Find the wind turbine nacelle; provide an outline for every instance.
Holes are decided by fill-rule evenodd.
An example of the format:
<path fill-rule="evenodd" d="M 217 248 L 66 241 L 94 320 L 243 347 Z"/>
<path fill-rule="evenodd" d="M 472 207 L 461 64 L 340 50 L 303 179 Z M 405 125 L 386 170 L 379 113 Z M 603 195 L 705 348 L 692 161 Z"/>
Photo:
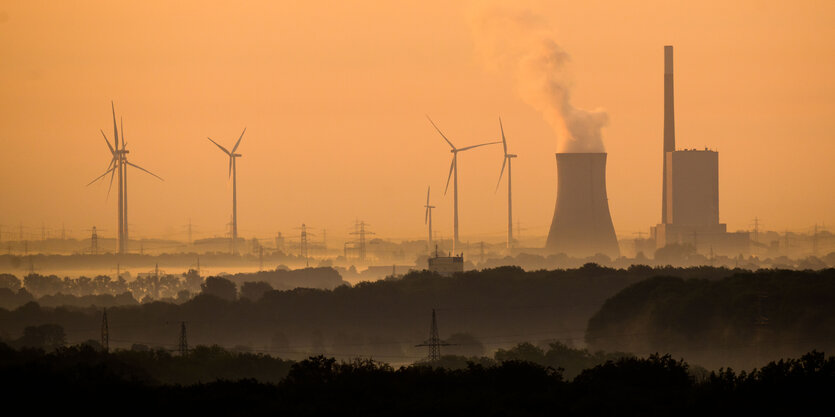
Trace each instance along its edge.
<path fill-rule="evenodd" d="M 231 156 L 236 157 L 240 157 L 243 155 L 241 154 L 234 154 Z"/>

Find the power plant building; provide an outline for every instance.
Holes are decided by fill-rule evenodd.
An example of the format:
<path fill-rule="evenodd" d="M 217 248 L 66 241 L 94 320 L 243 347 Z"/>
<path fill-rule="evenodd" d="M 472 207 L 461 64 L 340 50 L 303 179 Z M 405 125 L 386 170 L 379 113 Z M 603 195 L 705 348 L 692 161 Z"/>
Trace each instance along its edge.
<path fill-rule="evenodd" d="M 727 233 L 727 226 L 719 221 L 719 177 L 718 152 L 709 149 L 699 150 L 693 149 L 675 150 L 675 141 L 673 78 L 673 53 L 672 46 L 665 46 L 664 131 L 662 189 L 662 222 L 650 230 L 657 249 L 672 244 L 688 244 L 694 246 L 697 251 L 704 252 L 710 251 L 732 254 L 747 252 L 749 241 L 748 233 Z"/>
<path fill-rule="evenodd" d="M 448 256 L 440 256 L 436 251 L 435 257 L 428 257 L 428 271 L 435 272 L 442 276 L 452 276 L 457 273 L 462 273 L 464 269 L 463 260 L 463 255 L 455 256 L 452 255 Z"/>

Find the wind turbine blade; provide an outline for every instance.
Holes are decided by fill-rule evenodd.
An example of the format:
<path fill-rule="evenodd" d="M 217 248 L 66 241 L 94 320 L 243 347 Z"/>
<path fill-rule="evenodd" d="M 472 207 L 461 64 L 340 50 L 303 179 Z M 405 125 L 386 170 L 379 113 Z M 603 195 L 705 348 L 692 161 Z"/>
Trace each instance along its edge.
<path fill-rule="evenodd" d="M 234 153 L 238 147 L 246 130 L 246 128 L 244 128 L 243 132 L 234 146 L 232 150 L 232 153 Z"/>
<path fill-rule="evenodd" d="M 88 186 L 94 183 L 105 176 L 109 173 L 115 169 L 115 167 L 109 167 L 104 173 L 97 177 L 87 184 L 87 186 Z"/>
<path fill-rule="evenodd" d="M 119 150 L 119 137 L 116 120 L 115 115 L 115 106 L 113 102 L 114 101 L 111 101 L 112 109 L 113 120 L 114 130 L 114 134 L 115 148 Z"/>
<path fill-rule="evenodd" d="M 124 150 L 126 146 L 126 142 L 124 134 L 123 124 L 123 120 L 121 116 L 120 117 L 120 132 L 122 141 L 122 145 L 123 149 Z"/>
<path fill-rule="evenodd" d="M 474 145 L 459 149 L 458 151 L 463 151 L 479 147 L 493 144 L 497 144 L 501 142 L 497 141 L 496 142 L 482 143 L 483 144 Z"/>
<path fill-rule="evenodd" d="M 111 177 L 108 189 L 108 194 L 107 192 L 106 200 L 109 199 L 109 195 L 111 191 L 114 177 L 115 177 L 116 167 L 114 166 L 111 173 Z"/>
<path fill-rule="evenodd" d="M 503 131 L 503 127 L 502 125 L 501 118 L 499 118 L 501 133 L 502 137 L 502 141 L 505 157 L 507 154 L 507 147 L 506 142 L 505 135 Z"/>
<path fill-rule="evenodd" d="M 503 158 L 503 164 L 500 172 L 500 176 L 498 182 L 497 181 L 496 192 L 497 192 L 502 178 L 504 169 L 507 162 L 507 157 Z"/>
<path fill-rule="evenodd" d="M 100 130 L 109 149 L 114 156 L 115 158 L 115 151 L 113 147 L 111 145 L 106 137 L 105 133 L 100 128 Z"/>
<path fill-rule="evenodd" d="M 454 151 L 456 149 L 454 145 L 452 143 L 441 131 L 434 123 L 428 115 L 426 115 L 427 118 L 433 126 L 443 138 L 451 147 Z"/>
<path fill-rule="evenodd" d="M 228 177 L 231 178 L 232 172 L 233 157 L 230 154 L 229 163 Z"/>
<path fill-rule="evenodd" d="M 115 167 L 115 164 L 117 160 L 116 156 L 114 155 L 109 164 L 107 168 L 108 170 L 112 168 L 110 167 Z"/>
<path fill-rule="evenodd" d="M 126 160 L 125 163 L 129 165 L 139 169 L 161 180 L 162 181 L 164 181 L 164 179 L 153 173 L 141 167 Z"/>
<path fill-rule="evenodd" d="M 231 156 L 231 152 L 230 152 L 225 148 L 216 142 L 212 140 L 213 139 L 207 137 L 208 141 L 209 140 L 221 149 L 226 154 Z"/>
<path fill-rule="evenodd" d="M 452 176 L 454 166 L 456 161 L 457 155 L 458 154 L 455 154 L 452 160 L 450 167 L 448 178 L 445 189 L 444 195 L 446 195 L 450 181 L 450 180 Z"/>
<path fill-rule="evenodd" d="M 427 207 L 429 205 L 429 201 L 430 193 L 431 186 L 429 186 L 427 190 L 427 194 L 426 203 Z"/>

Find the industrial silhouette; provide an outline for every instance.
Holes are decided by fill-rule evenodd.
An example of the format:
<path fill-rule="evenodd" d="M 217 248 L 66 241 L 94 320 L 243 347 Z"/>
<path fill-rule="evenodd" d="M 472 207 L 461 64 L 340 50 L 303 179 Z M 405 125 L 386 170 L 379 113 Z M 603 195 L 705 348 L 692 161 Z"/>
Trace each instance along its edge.
<path fill-rule="evenodd" d="M 428 352 L 427 359 L 433 362 L 438 361 L 441 357 L 441 346 L 451 346 L 451 344 L 440 339 L 439 334 L 436 317 L 435 308 L 432 311 L 432 319 L 429 339 L 420 344 L 414 345 L 417 347 L 428 347 Z"/>
<path fill-rule="evenodd" d="M 370 225 L 364 221 L 357 221 L 355 224 L 355 230 L 349 233 L 357 236 L 357 240 L 355 242 L 355 247 L 358 251 L 358 260 L 362 262 L 366 261 L 367 257 L 367 241 L 366 236 L 375 234 L 376 233 L 366 230 L 366 227 Z"/>
<path fill-rule="evenodd" d="M 300 228 L 299 256 L 305 260 L 305 266 L 309 268 L 308 238 L 309 236 L 313 235 L 309 230 L 308 226 L 303 223 Z"/>
<path fill-rule="evenodd" d="M 453 155 L 447 180 L 444 195 L 447 193 L 449 185 L 450 179 L 453 179 L 454 197 L 454 217 L 453 226 L 454 230 L 453 243 L 453 252 L 455 252 L 456 248 L 460 243 L 459 238 L 458 203 L 458 182 L 457 159 L 458 153 L 475 148 L 487 145 L 500 143 L 498 141 L 478 144 L 461 148 L 456 148 L 453 144 L 441 131 L 427 115 L 427 118 L 436 130 L 451 147 L 451 152 Z"/>
<path fill-rule="evenodd" d="M 619 256 L 619 248 L 609 210 L 605 179 L 606 153 L 556 153 L 558 175 L 556 206 L 545 249 L 553 253 L 563 253 L 573 256 L 590 256 L 600 253 L 614 258 Z"/>
<path fill-rule="evenodd" d="M 657 249 L 672 244 L 690 244 L 696 249 L 734 253 L 747 250 L 749 237 L 745 232 L 727 233 L 727 225 L 719 222 L 719 203 L 718 152 L 707 149 L 690 149 L 676 150 L 675 143 L 673 64 L 673 47 L 668 45 L 664 47 L 664 121 L 661 223 L 651 229 L 651 234 Z"/>
<path fill-rule="evenodd" d="M 236 151 L 241 142 L 243 136 L 247 128 L 245 128 L 235 144 L 231 152 L 210 138 L 207 138 L 229 156 L 229 176 L 232 180 L 232 219 L 231 223 L 232 245 L 232 250 L 233 254 L 237 254 L 237 211 L 236 188 L 236 159 L 242 156 L 241 154 L 237 154 Z"/>
<path fill-rule="evenodd" d="M 430 205 L 430 193 L 431 185 L 427 190 L 427 194 L 425 208 L 426 208 L 425 215 L 425 224 L 428 224 L 428 248 L 432 248 L 433 243 L 432 226 L 432 216 L 431 211 L 435 206 Z"/>
<path fill-rule="evenodd" d="M 162 181 L 163 179 L 157 175 L 139 166 L 128 161 L 126 156 L 129 152 L 126 147 L 126 141 L 124 135 L 123 124 L 120 119 L 121 129 L 117 126 L 115 114 L 115 105 L 111 102 L 113 119 L 114 137 L 114 146 L 111 145 L 102 129 L 101 132 L 110 151 L 112 157 L 107 169 L 104 173 L 86 185 L 88 186 L 110 174 L 110 184 L 108 190 L 108 197 L 112 187 L 114 175 L 118 174 L 118 222 L 117 228 L 118 232 L 118 246 L 117 250 L 119 254 L 127 254 L 129 237 L 128 230 L 127 166 L 131 166 L 147 173 L 157 178 Z M 121 145 L 119 139 L 120 129 L 122 138 Z"/>

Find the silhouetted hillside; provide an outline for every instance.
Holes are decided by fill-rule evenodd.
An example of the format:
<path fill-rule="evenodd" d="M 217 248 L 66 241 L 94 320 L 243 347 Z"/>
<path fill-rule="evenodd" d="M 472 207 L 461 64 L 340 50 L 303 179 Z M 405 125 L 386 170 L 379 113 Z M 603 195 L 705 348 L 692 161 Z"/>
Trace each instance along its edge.
<path fill-rule="evenodd" d="M 589 322 L 586 340 L 591 349 L 628 351 L 643 354 L 654 352 L 670 352 L 684 357 L 693 362 L 711 366 L 734 364 L 749 366 L 770 359 L 800 354 L 811 349 L 833 349 L 835 343 L 835 269 L 818 271 L 762 270 L 754 272 L 741 272 L 720 280 L 689 279 L 658 277 L 637 283 L 623 290 L 607 301 Z"/>
<path fill-rule="evenodd" d="M 245 345 L 257 351 L 298 358 L 316 354 L 327 354 L 342 358 L 369 356 L 397 363 L 411 362 L 424 356 L 426 350 L 413 347 L 428 337 L 432 308 L 437 309 L 442 339 L 457 333 L 468 334 L 487 351 L 511 346 L 522 341 L 564 341 L 569 344 L 582 342 L 588 320 L 608 298 L 627 286 L 658 274 L 719 278 L 732 274 L 731 270 L 710 268 L 658 269 L 640 266 L 618 271 L 590 264 L 579 269 L 529 272 L 513 267 L 468 272 L 452 277 L 443 277 L 427 272 L 410 273 L 401 279 L 337 287 L 332 290 L 298 289 L 283 291 L 252 291 L 253 297 L 238 297 L 235 286 L 223 285 L 224 279 L 209 279 L 201 285 L 203 294 L 180 304 L 155 302 L 134 306 L 115 307 L 108 310 L 113 339 L 125 348 L 134 343 L 165 347 L 177 343 L 180 321 L 187 321 L 190 341 L 195 344 L 232 346 Z M 26 326 L 53 323 L 63 326 L 71 343 L 98 338 L 102 310 L 90 308 L 48 308 L 28 304 L 11 311 L 0 310 L 0 331 L 10 335 L 19 334 Z M 232 279 L 268 279 L 271 273 L 239 275 Z"/>

